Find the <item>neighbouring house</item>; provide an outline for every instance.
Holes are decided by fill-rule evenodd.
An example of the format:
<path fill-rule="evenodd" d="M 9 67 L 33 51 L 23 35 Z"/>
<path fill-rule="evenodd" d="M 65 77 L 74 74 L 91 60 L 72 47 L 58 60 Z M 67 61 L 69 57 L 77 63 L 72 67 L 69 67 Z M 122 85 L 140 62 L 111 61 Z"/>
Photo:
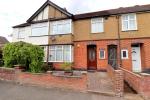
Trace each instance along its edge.
<path fill-rule="evenodd" d="M 2 59 L 2 48 L 5 44 L 9 42 L 5 37 L 0 36 L 0 59 Z"/>
<path fill-rule="evenodd" d="M 146 5 L 137 5 L 132 7 L 128 7 L 115 9 L 106 10 L 94 12 L 79 14 L 74 15 L 50 1 L 47 1 L 24 23 L 13 27 L 13 42 L 19 41 L 23 41 L 42 46 L 45 52 L 45 62 L 52 62 L 56 69 L 60 69 L 60 65 L 64 62 L 74 62 L 74 69 L 83 70 L 106 70 L 107 65 L 109 64 L 115 68 L 122 67 L 130 71 L 136 72 L 140 72 L 146 69 L 150 69 L 150 32 L 149 28 L 150 24 L 150 4 Z"/>

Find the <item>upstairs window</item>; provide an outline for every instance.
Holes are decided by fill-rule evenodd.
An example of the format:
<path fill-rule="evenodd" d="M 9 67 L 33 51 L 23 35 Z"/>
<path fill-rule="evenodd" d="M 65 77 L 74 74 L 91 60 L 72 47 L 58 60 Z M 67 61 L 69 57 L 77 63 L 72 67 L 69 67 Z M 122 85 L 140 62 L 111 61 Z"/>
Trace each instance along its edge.
<path fill-rule="evenodd" d="M 39 36 L 48 35 L 48 23 L 40 23 L 38 24 L 33 24 L 32 27 L 32 36 Z"/>
<path fill-rule="evenodd" d="M 18 39 L 24 39 L 25 37 L 25 28 L 20 28 L 18 34 Z"/>
<path fill-rule="evenodd" d="M 123 15 L 122 16 L 122 31 L 135 30 L 137 30 L 137 25 L 136 14 L 125 14 Z"/>
<path fill-rule="evenodd" d="M 50 28 L 51 26 L 51 35 L 62 34 L 72 33 L 71 30 L 72 27 L 71 20 L 60 20 L 62 21 L 57 21 L 51 22 Z"/>
<path fill-rule="evenodd" d="M 92 18 L 91 21 L 91 33 L 97 33 L 104 32 L 104 27 L 103 18 Z"/>

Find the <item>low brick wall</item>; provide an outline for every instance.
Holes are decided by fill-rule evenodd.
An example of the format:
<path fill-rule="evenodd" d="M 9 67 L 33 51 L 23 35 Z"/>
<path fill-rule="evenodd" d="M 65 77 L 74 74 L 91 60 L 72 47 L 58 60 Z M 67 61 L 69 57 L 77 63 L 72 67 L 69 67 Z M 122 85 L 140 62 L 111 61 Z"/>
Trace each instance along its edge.
<path fill-rule="evenodd" d="M 107 68 L 108 75 L 109 75 L 112 80 L 114 85 L 113 84 L 116 96 L 123 96 L 124 90 L 124 77 L 123 79 L 124 75 L 123 77 L 123 71 L 121 70 L 114 70 L 114 68 L 109 65 Z"/>
<path fill-rule="evenodd" d="M 150 99 L 150 75 L 145 75 L 137 74 L 127 70 L 120 68 L 124 73 L 124 79 L 135 91 L 143 96 L 143 97 L 148 98 Z"/>
<path fill-rule="evenodd" d="M 18 74 L 18 78 L 17 78 L 20 83 L 27 84 L 40 85 L 46 87 L 55 87 L 69 89 L 84 91 L 86 90 L 87 86 L 87 75 L 83 75 L 80 77 L 62 77 L 54 76 L 51 74 L 39 74 L 23 73 L 22 72 Z"/>
<path fill-rule="evenodd" d="M 15 70 L 10 68 L 6 68 L 0 67 L 0 79 L 2 80 L 11 81 L 15 81 Z"/>
<path fill-rule="evenodd" d="M 20 69 L 4 68 L 0 67 L 0 80 L 12 81 L 15 82 L 23 84 L 29 84 L 42 86 L 47 87 L 53 87 L 51 88 L 55 87 L 60 88 L 71 89 L 81 91 L 86 91 L 87 87 L 87 74 L 85 73 L 80 76 L 67 77 L 63 76 L 59 77 L 61 76 L 55 76 L 50 73 L 36 74 L 29 73 L 23 72 L 22 73 Z"/>

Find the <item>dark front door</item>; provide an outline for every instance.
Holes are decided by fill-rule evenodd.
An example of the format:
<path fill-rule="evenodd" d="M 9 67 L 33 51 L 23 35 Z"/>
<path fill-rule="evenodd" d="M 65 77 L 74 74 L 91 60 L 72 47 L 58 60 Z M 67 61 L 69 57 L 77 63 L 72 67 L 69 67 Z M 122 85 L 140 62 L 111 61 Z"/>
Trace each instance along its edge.
<path fill-rule="evenodd" d="M 117 68 L 117 46 L 115 45 L 112 45 L 108 46 L 108 65 L 109 63 L 112 67 Z"/>
<path fill-rule="evenodd" d="M 87 46 L 87 58 L 88 70 L 96 70 L 97 68 L 97 60 L 96 49 L 96 45 L 89 45 L 91 46 Z"/>

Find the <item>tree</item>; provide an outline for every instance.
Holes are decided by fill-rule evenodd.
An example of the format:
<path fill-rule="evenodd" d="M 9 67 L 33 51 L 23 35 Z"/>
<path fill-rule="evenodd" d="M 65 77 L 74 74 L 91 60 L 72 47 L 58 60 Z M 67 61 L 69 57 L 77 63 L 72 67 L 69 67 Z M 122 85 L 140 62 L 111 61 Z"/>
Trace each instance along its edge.
<path fill-rule="evenodd" d="M 19 65 L 26 66 L 27 70 L 28 70 L 34 73 L 37 73 L 41 71 L 41 67 L 43 63 L 44 51 L 40 46 L 34 45 L 28 43 L 22 42 L 15 42 L 13 43 L 9 43 L 5 45 L 3 49 L 3 53 L 4 65 L 7 67 L 14 67 L 14 65 Z"/>

